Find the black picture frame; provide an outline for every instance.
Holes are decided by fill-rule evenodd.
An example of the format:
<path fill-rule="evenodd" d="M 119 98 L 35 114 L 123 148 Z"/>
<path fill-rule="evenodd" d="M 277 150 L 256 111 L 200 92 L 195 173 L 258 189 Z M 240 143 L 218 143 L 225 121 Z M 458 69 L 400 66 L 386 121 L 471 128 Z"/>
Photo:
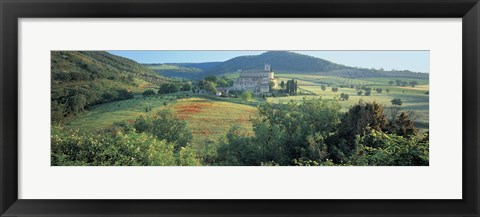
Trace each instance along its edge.
<path fill-rule="evenodd" d="M 0 82 L 0 213 L 4 216 L 479 216 L 479 150 L 478 146 L 479 100 L 480 5 L 477 0 L 255 0 L 144 0 L 140 1 L 130 0 L 111 1 L 107 0 L 0 0 L 1 37 Z M 260 18 L 293 17 L 360 17 L 379 18 L 396 17 L 419 18 L 462 18 L 463 62 L 463 96 L 463 168 L 463 200 L 457 200 L 28 200 L 18 199 L 18 149 L 18 18 L 103 18 L 166 17 L 212 17 L 216 18 L 237 17 L 255 17 Z"/>

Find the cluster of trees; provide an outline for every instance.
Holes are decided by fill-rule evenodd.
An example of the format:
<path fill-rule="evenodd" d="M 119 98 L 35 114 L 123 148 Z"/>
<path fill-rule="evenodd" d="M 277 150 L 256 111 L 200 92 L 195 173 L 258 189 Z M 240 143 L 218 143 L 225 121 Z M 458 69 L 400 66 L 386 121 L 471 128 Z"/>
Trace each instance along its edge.
<path fill-rule="evenodd" d="M 348 100 L 349 99 L 349 95 L 345 93 L 341 93 L 340 98 L 342 100 Z"/>
<path fill-rule="evenodd" d="M 204 79 L 204 80 L 209 81 L 215 84 L 216 87 L 229 87 L 233 85 L 233 80 L 228 78 L 225 76 L 218 77 L 216 76 L 210 75 L 212 76 L 206 76 Z"/>
<path fill-rule="evenodd" d="M 282 91 L 284 91 L 284 93 L 293 94 L 297 93 L 298 89 L 298 81 L 291 79 L 292 80 L 287 80 L 286 84 L 283 80 L 280 84 L 280 88 L 281 86 Z"/>
<path fill-rule="evenodd" d="M 203 79 L 205 80 L 200 80 L 198 83 L 198 88 L 196 90 L 198 93 L 200 90 L 204 90 L 207 91 L 211 93 L 217 93 L 216 84 L 214 82 L 207 80 Z"/>
<path fill-rule="evenodd" d="M 395 98 L 391 100 L 392 105 L 397 106 L 401 106 L 403 103 L 401 99 L 399 98 Z"/>
<path fill-rule="evenodd" d="M 128 123 L 127 121 L 115 122 L 112 126 L 102 130 L 101 133 L 81 133 L 77 130 L 69 130 L 56 126 L 52 127 L 51 142 L 52 153 L 51 158 L 52 165 L 60 165 L 64 166 L 71 165 L 81 165 L 92 166 L 96 165 L 109 166 L 115 165 L 130 166 L 156 166 L 179 165 L 200 165 L 193 151 L 187 144 L 192 140 L 192 135 L 187 126 L 186 122 L 179 119 L 169 110 L 161 110 L 156 117 L 152 118 L 139 117 L 132 123 Z"/>
<path fill-rule="evenodd" d="M 133 93 L 126 89 L 113 87 L 116 83 L 102 82 L 97 82 L 93 81 L 86 84 L 80 84 L 70 83 L 67 85 L 53 85 L 51 95 L 51 118 L 53 123 L 59 123 L 83 111 L 90 106 L 105 103 L 124 100 L 133 99 L 134 97 Z M 168 82 L 160 85 L 158 92 L 158 94 L 163 94 L 174 93 L 180 91 L 189 91 L 191 88 L 191 83 L 187 82 L 183 83 L 179 82 Z M 142 94 L 144 96 L 151 96 L 157 93 L 153 90 L 145 90 Z"/>
<path fill-rule="evenodd" d="M 359 96 L 363 94 L 366 96 L 370 96 L 371 94 L 372 89 L 370 87 L 360 86 L 362 87 L 357 87 L 357 95 L 359 95 Z M 377 91 L 378 93 L 378 90 Z"/>
<path fill-rule="evenodd" d="M 144 96 L 151 96 L 156 94 L 154 90 L 148 89 L 150 90 L 146 90 L 141 94 Z"/>
<path fill-rule="evenodd" d="M 159 86 L 158 94 L 165 94 L 174 93 L 180 91 L 180 85 L 173 83 L 165 83 Z"/>
<path fill-rule="evenodd" d="M 405 86 L 411 85 L 409 86 L 414 87 L 419 84 L 418 83 L 417 81 L 410 81 L 410 82 L 402 80 L 395 80 L 395 82 L 393 81 L 389 81 L 389 84 L 392 85 L 395 83 L 398 86 L 407 87 Z"/>
<path fill-rule="evenodd" d="M 170 83 L 165 83 L 160 85 L 158 92 L 158 94 L 165 94 L 174 93 L 180 91 L 190 91 L 192 87 L 191 82 L 168 82 Z"/>
<path fill-rule="evenodd" d="M 53 123 L 59 123 L 85 110 L 89 106 L 104 103 L 135 98 L 129 90 L 110 88 L 106 85 L 105 86 L 97 83 L 92 83 L 86 86 L 82 85 L 72 85 L 69 87 L 60 87 L 56 86 L 52 87 L 51 98 L 51 119 Z"/>
<path fill-rule="evenodd" d="M 372 88 L 364 86 L 358 86 L 352 85 L 346 86 L 348 85 L 343 85 L 339 87 L 346 88 L 350 88 L 354 89 L 354 87 L 357 91 L 357 95 L 361 96 L 363 94 L 366 96 L 370 96 L 371 94 Z M 378 93 L 382 93 L 384 89 L 380 88 L 375 88 L 374 90 Z M 332 92 L 338 92 L 340 88 L 336 87 L 332 87 Z M 323 84 L 320 86 L 323 91 L 327 90 L 326 89 L 326 85 Z M 387 93 L 391 90 L 387 89 L 386 90 Z"/>
<path fill-rule="evenodd" d="M 357 95 L 361 96 L 363 94 L 366 96 L 370 96 L 371 94 L 372 88 L 364 86 L 359 86 L 351 85 L 349 86 L 343 85 L 339 87 L 348 88 L 355 88 L 357 91 Z M 375 88 L 374 90 L 378 93 L 382 93 L 384 89 L 380 88 Z M 332 92 L 338 92 L 340 88 L 336 87 L 332 87 Z M 320 88 L 324 91 L 326 90 L 326 87 L 323 83 Z M 386 91 L 389 92 L 388 88 Z"/>
<path fill-rule="evenodd" d="M 90 106 L 105 103 L 124 100 L 133 99 L 134 97 L 133 93 L 127 89 L 115 88 L 115 84 L 111 83 L 97 82 L 93 81 L 88 84 L 80 84 L 76 85 L 70 82 L 67 86 L 61 85 L 56 85 L 52 86 L 51 99 L 51 119 L 53 123 L 59 123 L 83 111 Z M 187 82 L 183 83 L 179 82 L 168 82 L 160 85 L 158 92 L 158 94 L 163 94 L 174 93 L 180 91 L 189 91 L 191 88 L 191 83 Z M 151 96 L 156 94 L 155 90 L 148 89 L 141 94 L 144 96 Z"/>
<path fill-rule="evenodd" d="M 198 82 L 197 88 L 193 88 L 193 92 L 199 92 L 200 90 L 204 90 L 209 92 L 212 93 L 217 93 L 217 87 L 229 87 L 233 85 L 233 80 L 230 79 L 225 76 L 219 77 L 215 76 L 211 75 L 213 76 L 207 76 L 203 79 Z"/>
<path fill-rule="evenodd" d="M 259 114 L 253 121 L 254 136 L 249 135 L 246 130 L 238 126 L 231 127 L 227 135 L 227 139 L 217 148 L 217 157 L 214 162 L 219 165 L 384 165 L 428 165 L 428 133 L 419 136 L 417 129 L 413 125 L 413 120 L 404 111 L 391 121 L 384 116 L 384 107 L 377 103 L 366 103 L 360 102 L 354 106 L 346 113 L 341 113 L 339 103 L 335 101 L 317 99 L 319 100 L 305 100 L 301 103 L 291 102 L 287 104 L 271 104 L 267 103 L 259 107 Z"/>

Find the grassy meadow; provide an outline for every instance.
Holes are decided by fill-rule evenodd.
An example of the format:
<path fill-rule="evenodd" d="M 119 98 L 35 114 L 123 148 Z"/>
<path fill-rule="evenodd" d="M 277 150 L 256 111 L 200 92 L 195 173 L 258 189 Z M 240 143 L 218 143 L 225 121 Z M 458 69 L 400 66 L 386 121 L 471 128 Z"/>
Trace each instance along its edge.
<path fill-rule="evenodd" d="M 239 104 L 234 102 L 213 100 L 199 96 L 190 98 L 178 100 L 176 103 L 170 106 L 176 113 L 180 119 L 187 121 L 191 130 L 193 135 L 192 144 L 206 145 L 214 143 L 225 136 L 228 130 L 234 124 L 244 127 L 251 131 L 252 125 L 250 121 L 256 113 L 256 108 L 249 105 Z"/>
<path fill-rule="evenodd" d="M 310 98 L 337 99 L 342 106 L 342 111 L 346 111 L 361 100 L 365 102 L 376 102 L 383 105 L 388 110 L 392 105 L 391 100 L 395 98 L 401 98 L 403 103 L 399 110 L 406 111 L 414 111 L 416 120 L 415 124 L 419 129 L 428 130 L 429 118 L 429 95 L 425 93 L 429 90 L 428 80 L 423 79 L 403 78 L 397 78 L 393 77 L 389 78 L 382 77 L 372 78 L 353 79 L 328 76 L 307 75 L 295 74 L 277 74 L 279 80 L 297 79 L 300 91 L 305 95 L 273 98 L 268 98 L 268 101 L 273 103 L 286 102 L 291 100 L 300 101 L 305 97 Z M 419 83 L 415 87 L 407 86 L 403 87 L 389 84 L 389 81 L 394 81 L 398 79 L 409 81 L 415 81 Z M 357 89 L 349 87 L 352 85 L 370 87 L 372 91 L 370 96 L 361 95 L 357 95 Z M 349 95 L 349 100 L 339 100 L 340 93 L 345 93 Z M 321 84 L 328 85 L 323 91 L 320 87 Z M 338 87 L 338 92 L 333 92 L 331 87 Z M 383 92 L 377 93 L 374 89 L 381 88 Z M 346 87 L 339 87 L 340 86 L 348 86 Z"/>

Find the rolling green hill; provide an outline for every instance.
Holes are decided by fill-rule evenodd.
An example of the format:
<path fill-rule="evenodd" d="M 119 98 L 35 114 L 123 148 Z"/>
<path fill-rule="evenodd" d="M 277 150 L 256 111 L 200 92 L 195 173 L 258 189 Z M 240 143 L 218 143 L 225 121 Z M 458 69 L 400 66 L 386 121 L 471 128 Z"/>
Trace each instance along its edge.
<path fill-rule="evenodd" d="M 279 74 L 312 74 L 326 76 L 332 76 L 348 78 L 391 77 L 400 77 L 411 78 L 428 79 L 429 74 L 413 72 L 407 70 L 397 71 L 388 71 L 373 69 L 360 68 L 347 66 L 335 63 L 319 58 L 287 51 L 270 51 L 259 55 L 242 56 L 233 58 L 224 62 L 198 63 L 179 63 L 157 64 L 149 64 L 148 67 L 164 76 L 173 77 L 178 77 L 190 79 L 200 79 L 206 76 L 213 75 L 221 75 L 235 73 L 239 71 L 262 70 L 265 63 L 270 64 L 275 72 Z"/>
<path fill-rule="evenodd" d="M 239 70 L 261 70 L 264 68 L 264 64 L 267 63 L 271 65 L 274 71 L 299 72 L 307 72 L 330 71 L 344 68 L 344 66 L 321 59 L 310 56 L 292 52 L 280 51 L 270 51 L 259 55 L 243 56 L 234 58 L 226 61 L 206 72 L 213 74 L 222 74 L 232 72 Z"/>
<path fill-rule="evenodd" d="M 105 52 L 95 51 L 51 51 L 51 90 L 52 122 L 58 122 L 70 117 L 83 110 L 89 106 L 101 103 L 133 98 L 133 93 L 142 91 L 149 88 L 158 88 L 158 85 L 169 80 L 159 75 L 153 71 L 131 60 Z"/>

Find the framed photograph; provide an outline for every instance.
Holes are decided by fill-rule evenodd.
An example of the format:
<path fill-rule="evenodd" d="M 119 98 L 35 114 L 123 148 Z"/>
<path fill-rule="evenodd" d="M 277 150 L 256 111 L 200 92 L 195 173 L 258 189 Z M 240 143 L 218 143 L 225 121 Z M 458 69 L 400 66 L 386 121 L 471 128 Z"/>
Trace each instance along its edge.
<path fill-rule="evenodd" d="M 134 1 L 46 0 L 30 1 L 5 1 L 1 2 L 0 147 L 0 211 L 2 216 L 360 216 L 479 216 L 479 174 L 479 44 L 480 6 L 477 0 L 351 1 L 342 0 L 282 1 L 164 1 L 160 0 Z"/>

